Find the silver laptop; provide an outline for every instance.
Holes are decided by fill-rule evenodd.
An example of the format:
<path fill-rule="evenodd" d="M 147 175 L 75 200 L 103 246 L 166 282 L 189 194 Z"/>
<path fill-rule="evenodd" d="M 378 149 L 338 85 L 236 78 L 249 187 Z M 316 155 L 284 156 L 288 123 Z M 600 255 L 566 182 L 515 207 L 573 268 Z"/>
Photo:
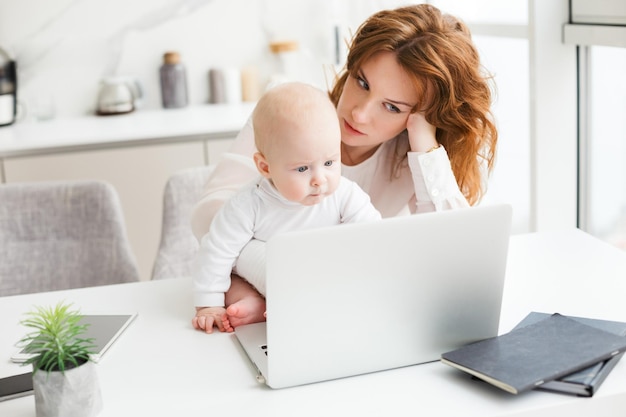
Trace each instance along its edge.
<path fill-rule="evenodd" d="M 283 388 L 396 368 L 438 360 L 441 354 L 468 343 L 497 335 L 503 290 L 512 212 L 510 205 L 492 205 L 387 219 L 377 222 L 351 224 L 278 235 L 267 242 L 267 322 L 236 327 L 235 334 L 259 373 L 257 378 L 273 388 Z"/>

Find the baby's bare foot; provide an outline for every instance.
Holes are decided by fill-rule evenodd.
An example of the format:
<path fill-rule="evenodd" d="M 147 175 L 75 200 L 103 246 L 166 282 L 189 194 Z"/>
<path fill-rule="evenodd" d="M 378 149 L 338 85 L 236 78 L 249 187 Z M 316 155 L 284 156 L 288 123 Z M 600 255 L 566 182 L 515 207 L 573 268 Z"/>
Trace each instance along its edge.
<path fill-rule="evenodd" d="M 230 305 L 226 310 L 226 314 L 222 320 L 227 331 L 231 331 L 236 327 L 241 325 L 265 321 L 265 312 L 266 304 L 264 298 L 257 296 L 248 296 Z"/>

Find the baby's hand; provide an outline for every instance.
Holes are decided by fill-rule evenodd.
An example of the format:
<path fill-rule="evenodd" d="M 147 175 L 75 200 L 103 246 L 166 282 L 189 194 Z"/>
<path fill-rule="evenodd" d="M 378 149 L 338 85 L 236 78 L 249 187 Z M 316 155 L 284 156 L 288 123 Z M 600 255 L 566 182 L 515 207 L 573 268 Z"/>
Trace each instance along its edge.
<path fill-rule="evenodd" d="M 196 316 L 192 320 L 193 327 L 198 330 L 203 330 L 207 333 L 212 333 L 215 325 L 222 332 L 226 331 L 223 320 L 226 314 L 226 311 L 224 307 L 205 307 L 201 308 L 197 308 Z"/>

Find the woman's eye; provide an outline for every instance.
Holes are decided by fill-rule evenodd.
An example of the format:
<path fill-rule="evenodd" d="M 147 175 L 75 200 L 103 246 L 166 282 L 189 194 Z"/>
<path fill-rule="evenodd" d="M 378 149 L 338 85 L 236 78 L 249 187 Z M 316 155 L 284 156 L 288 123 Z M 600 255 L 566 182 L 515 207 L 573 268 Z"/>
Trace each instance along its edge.
<path fill-rule="evenodd" d="M 357 81 L 362 88 L 366 90 L 369 90 L 369 86 L 367 82 L 362 78 L 361 77 L 357 77 Z"/>
<path fill-rule="evenodd" d="M 296 167 L 297 172 L 303 173 L 301 172 L 306 172 L 308 168 L 306 166 L 302 166 L 297 168 Z"/>
<path fill-rule="evenodd" d="M 400 109 L 396 106 L 390 103 L 385 103 L 384 105 L 387 109 L 388 111 L 396 113 L 400 113 Z"/>
<path fill-rule="evenodd" d="M 333 165 L 334 161 L 330 160 L 328 162 L 327 160 L 324 164 L 324 166 L 329 167 Z"/>

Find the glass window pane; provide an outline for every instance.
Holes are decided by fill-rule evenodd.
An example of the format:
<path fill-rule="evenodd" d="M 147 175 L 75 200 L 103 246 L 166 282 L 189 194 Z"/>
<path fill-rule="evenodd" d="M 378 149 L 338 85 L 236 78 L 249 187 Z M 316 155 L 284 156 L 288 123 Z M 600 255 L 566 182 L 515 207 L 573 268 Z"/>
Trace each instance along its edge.
<path fill-rule="evenodd" d="M 530 166 L 529 91 L 528 41 L 524 39 L 501 38 L 474 36 L 474 40 L 479 50 L 484 66 L 493 74 L 497 89 L 494 100 L 493 111 L 498 128 L 498 150 L 495 168 L 489 181 L 487 193 L 482 203 L 505 202 L 513 205 L 512 233 L 527 233 L 530 228 Z"/>
<path fill-rule="evenodd" d="M 435 0 L 428 2 L 448 13 L 458 16 L 468 23 L 515 24 L 527 25 L 528 21 L 528 0 L 474 0 L 470 1 L 462 0 Z"/>
<path fill-rule="evenodd" d="M 591 54 L 589 88 L 589 110 L 588 169 L 587 186 L 589 191 L 587 227 L 588 232 L 626 250 L 626 76 L 626 49 L 595 46 L 591 48 Z"/>

